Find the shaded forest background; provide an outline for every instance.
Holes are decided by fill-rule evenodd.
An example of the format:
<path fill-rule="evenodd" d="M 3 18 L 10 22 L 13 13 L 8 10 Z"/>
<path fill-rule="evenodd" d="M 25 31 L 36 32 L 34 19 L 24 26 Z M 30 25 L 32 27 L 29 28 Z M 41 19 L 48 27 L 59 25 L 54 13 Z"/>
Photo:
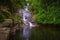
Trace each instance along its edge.
<path fill-rule="evenodd" d="M 30 10 L 33 11 L 34 11 L 34 18 L 35 22 L 41 24 L 39 23 L 46 24 L 60 24 L 60 0 L 0 0 L 0 22 L 3 22 L 5 18 L 6 19 L 9 19 L 7 18 L 14 19 L 15 17 L 16 12 L 17 13 L 19 9 L 23 8 L 26 4 L 27 2 L 30 3 Z M 18 19 L 17 21 L 19 21 Z"/>

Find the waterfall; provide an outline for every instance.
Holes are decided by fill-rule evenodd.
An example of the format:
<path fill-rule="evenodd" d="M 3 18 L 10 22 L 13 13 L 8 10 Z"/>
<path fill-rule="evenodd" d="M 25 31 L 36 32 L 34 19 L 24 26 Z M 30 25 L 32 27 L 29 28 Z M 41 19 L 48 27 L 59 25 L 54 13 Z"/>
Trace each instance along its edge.
<path fill-rule="evenodd" d="M 24 8 L 23 10 L 22 8 L 23 18 L 22 16 L 24 26 L 23 31 L 23 38 L 25 38 L 25 40 L 29 40 L 29 39 L 31 32 L 32 27 L 34 26 L 32 22 L 31 24 L 31 14 L 29 10 L 29 3 L 27 3 L 27 4 Z"/>

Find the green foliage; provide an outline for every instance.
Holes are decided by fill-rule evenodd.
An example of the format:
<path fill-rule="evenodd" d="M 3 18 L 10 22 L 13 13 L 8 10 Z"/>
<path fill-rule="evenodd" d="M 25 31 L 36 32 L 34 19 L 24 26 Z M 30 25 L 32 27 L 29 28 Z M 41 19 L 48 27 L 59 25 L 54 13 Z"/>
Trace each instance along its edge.
<path fill-rule="evenodd" d="M 17 17 L 16 21 L 17 23 L 21 23 L 21 18 L 19 17 Z"/>
<path fill-rule="evenodd" d="M 54 23 L 52 24 L 56 24 L 60 23 L 60 0 L 32 0 L 31 3 L 30 7 L 31 9 L 34 8 L 35 14 L 35 19 L 37 23 L 42 23 L 45 24 L 43 23 L 47 24 L 46 23 L 50 24 Z"/>
<path fill-rule="evenodd" d="M 3 22 L 2 18 L 3 19 L 9 18 L 14 20 L 16 12 L 18 11 L 18 9 L 22 8 L 25 4 L 25 0 L 0 0 L 0 11 L 3 13 L 0 13 L 1 17 L 0 15 L 0 18 Z M 18 20 L 18 19 L 17 18 L 17 20 Z"/>
<path fill-rule="evenodd" d="M 16 0 L 17 4 L 21 6 L 21 8 L 24 7 L 25 3 L 26 5 L 26 1 L 24 0 L 17 0 L 17 2 Z"/>
<path fill-rule="evenodd" d="M 30 9 L 34 9 L 35 15 L 35 19 L 37 23 L 44 23 L 42 24 L 46 23 L 51 24 L 53 23 L 56 24 L 60 23 L 60 0 L 0 0 L 0 8 L 3 7 L 5 7 L 5 5 L 7 10 L 5 10 L 9 12 L 7 13 L 6 11 L 4 15 L 9 18 L 14 19 L 14 17 L 15 13 L 19 10 L 17 9 L 23 8 L 26 4 L 28 1 L 30 4 Z M 4 9 L 5 8 L 3 8 L 3 9 Z M 1 14 L 0 13 L 0 15 L 1 15 Z M 1 16 L 1 18 L 2 18 L 2 17 Z"/>
<path fill-rule="evenodd" d="M 11 18 L 12 17 L 11 13 L 5 13 L 7 12 L 0 11 L 0 22 L 3 22 L 5 18 L 6 19 Z"/>

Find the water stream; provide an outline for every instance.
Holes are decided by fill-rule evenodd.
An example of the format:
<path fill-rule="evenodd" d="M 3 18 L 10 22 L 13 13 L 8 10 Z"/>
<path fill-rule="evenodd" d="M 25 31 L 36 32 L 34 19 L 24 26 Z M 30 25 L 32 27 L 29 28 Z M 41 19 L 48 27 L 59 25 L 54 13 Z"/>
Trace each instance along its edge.
<path fill-rule="evenodd" d="M 27 4 L 24 8 L 23 10 L 22 8 L 22 14 L 23 12 L 22 16 L 23 14 L 22 20 L 23 18 L 23 27 L 24 25 L 23 30 L 23 31 L 22 35 L 24 40 L 29 40 L 29 38 L 31 34 L 31 30 L 34 25 L 33 24 L 31 21 L 31 14 L 29 10 L 29 3 L 27 3 Z M 21 10 L 20 9 L 20 11 L 21 11 Z"/>

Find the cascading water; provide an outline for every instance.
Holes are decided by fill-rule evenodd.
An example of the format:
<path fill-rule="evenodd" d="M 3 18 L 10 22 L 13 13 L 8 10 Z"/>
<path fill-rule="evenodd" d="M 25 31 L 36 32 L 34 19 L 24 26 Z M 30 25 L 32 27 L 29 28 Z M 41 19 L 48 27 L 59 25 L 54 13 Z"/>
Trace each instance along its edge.
<path fill-rule="evenodd" d="M 31 14 L 29 10 L 29 3 L 27 3 L 27 4 L 24 8 L 23 10 L 22 8 L 23 18 L 22 16 L 23 20 L 23 26 L 24 24 L 23 32 L 23 36 L 22 34 L 23 38 L 26 38 L 23 40 L 29 40 L 29 39 L 31 32 L 32 27 L 34 26 L 31 22 Z"/>

